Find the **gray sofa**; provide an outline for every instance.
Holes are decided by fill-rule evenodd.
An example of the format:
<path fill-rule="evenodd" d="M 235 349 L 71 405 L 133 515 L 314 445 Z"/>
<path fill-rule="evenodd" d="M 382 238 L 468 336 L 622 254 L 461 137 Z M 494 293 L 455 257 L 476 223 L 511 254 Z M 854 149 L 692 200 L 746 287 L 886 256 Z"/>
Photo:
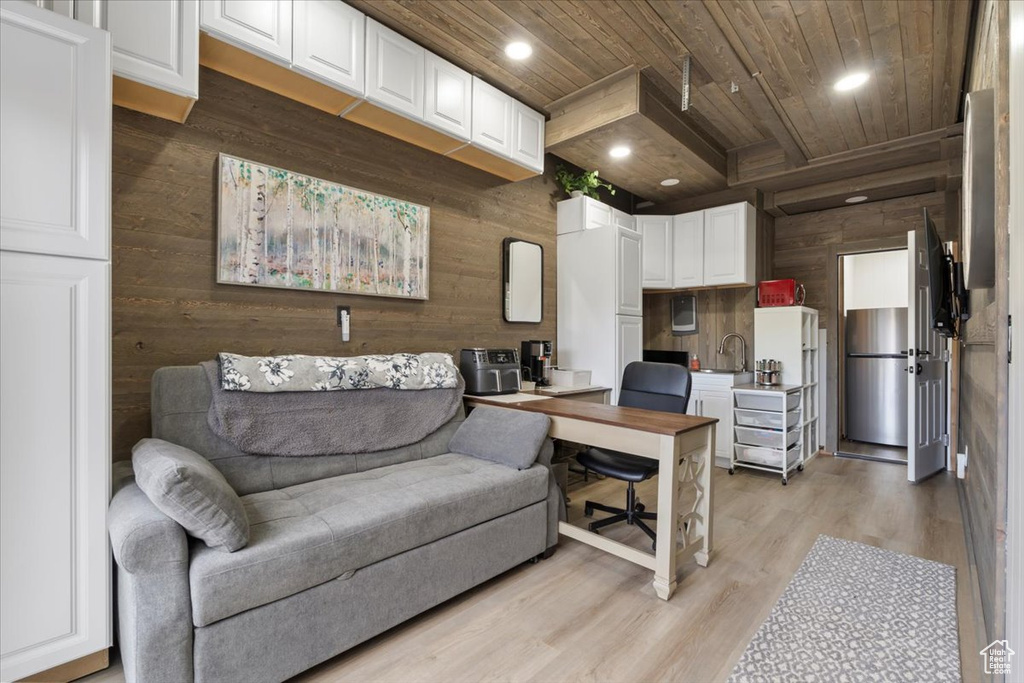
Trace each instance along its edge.
<path fill-rule="evenodd" d="M 212 391 L 201 367 L 165 367 L 154 374 L 152 386 L 152 436 L 192 449 L 210 460 L 242 498 L 251 529 L 248 546 L 228 554 L 188 537 L 182 527 L 158 510 L 126 471 L 117 479 L 107 521 L 117 569 L 117 607 L 119 642 L 127 681 L 182 683 L 186 681 L 280 681 L 292 676 L 528 560 L 549 554 L 557 542 L 557 523 L 565 508 L 550 470 L 551 442 L 546 440 L 536 464 L 523 470 L 447 451 L 449 441 L 465 417 L 462 412 L 423 441 L 398 449 L 365 454 L 310 457 L 248 456 L 214 434 L 206 423 Z"/>

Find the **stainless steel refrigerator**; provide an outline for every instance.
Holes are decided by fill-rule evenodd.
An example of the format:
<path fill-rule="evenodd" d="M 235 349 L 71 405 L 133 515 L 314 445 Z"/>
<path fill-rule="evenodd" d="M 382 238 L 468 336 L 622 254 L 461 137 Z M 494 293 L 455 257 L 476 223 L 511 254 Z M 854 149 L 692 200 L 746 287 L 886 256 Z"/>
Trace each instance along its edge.
<path fill-rule="evenodd" d="M 895 446 L 907 447 L 907 348 L 907 308 L 878 308 L 847 311 L 845 327 L 845 391 L 846 437 L 851 440 Z"/>

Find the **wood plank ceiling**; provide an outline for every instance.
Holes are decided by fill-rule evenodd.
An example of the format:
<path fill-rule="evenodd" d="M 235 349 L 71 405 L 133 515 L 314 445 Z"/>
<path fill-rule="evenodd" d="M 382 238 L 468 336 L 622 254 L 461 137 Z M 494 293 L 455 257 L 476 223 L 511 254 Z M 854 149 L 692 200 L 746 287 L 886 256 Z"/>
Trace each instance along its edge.
<path fill-rule="evenodd" d="M 693 59 L 690 121 L 727 151 L 773 139 L 795 164 L 948 126 L 956 122 L 972 2 L 960 0 L 348 0 L 364 12 L 540 110 L 547 111 L 549 104 L 629 65 L 640 67 L 674 101 L 681 100 L 682 64 L 687 54 Z M 872 76 L 866 86 L 853 92 L 837 93 L 831 85 L 842 75 L 864 69 Z M 519 63 L 506 57 L 502 50 L 510 40 L 525 40 L 534 47 L 533 57 Z"/>

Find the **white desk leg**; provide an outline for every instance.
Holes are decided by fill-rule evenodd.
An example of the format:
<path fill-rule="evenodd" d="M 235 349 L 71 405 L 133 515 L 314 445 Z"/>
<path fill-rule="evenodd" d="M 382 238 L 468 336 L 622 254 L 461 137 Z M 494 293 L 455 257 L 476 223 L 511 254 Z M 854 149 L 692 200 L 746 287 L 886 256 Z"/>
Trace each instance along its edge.
<path fill-rule="evenodd" d="M 697 563 L 704 568 L 708 565 L 712 547 L 712 529 L 713 491 L 712 478 L 716 448 L 716 432 L 713 426 L 706 427 L 707 433 L 706 444 L 702 452 L 703 464 L 699 479 L 703 494 L 698 504 L 697 511 L 703 521 L 701 531 L 703 538 L 702 547 L 694 556 Z"/>
<path fill-rule="evenodd" d="M 680 448 L 677 438 L 670 436 L 660 436 L 658 484 L 657 524 L 656 528 L 657 542 L 655 557 L 655 575 L 653 586 L 658 597 L 664 600 L 668 600 L 677 586 L 677 570 L 679 498 Z"/>

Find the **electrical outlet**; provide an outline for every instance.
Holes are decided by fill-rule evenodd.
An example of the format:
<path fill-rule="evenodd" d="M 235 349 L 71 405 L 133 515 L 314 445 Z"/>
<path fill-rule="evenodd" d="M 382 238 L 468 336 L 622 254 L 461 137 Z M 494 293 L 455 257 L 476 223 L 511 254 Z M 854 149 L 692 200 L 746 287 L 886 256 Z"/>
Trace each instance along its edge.
<path fill-rule="evenodd" d="M 351 315 L 351 306 L 337 306 L 336 318 L 337 326 L 341 328 L 344 324 L 344 315 Z"/>

